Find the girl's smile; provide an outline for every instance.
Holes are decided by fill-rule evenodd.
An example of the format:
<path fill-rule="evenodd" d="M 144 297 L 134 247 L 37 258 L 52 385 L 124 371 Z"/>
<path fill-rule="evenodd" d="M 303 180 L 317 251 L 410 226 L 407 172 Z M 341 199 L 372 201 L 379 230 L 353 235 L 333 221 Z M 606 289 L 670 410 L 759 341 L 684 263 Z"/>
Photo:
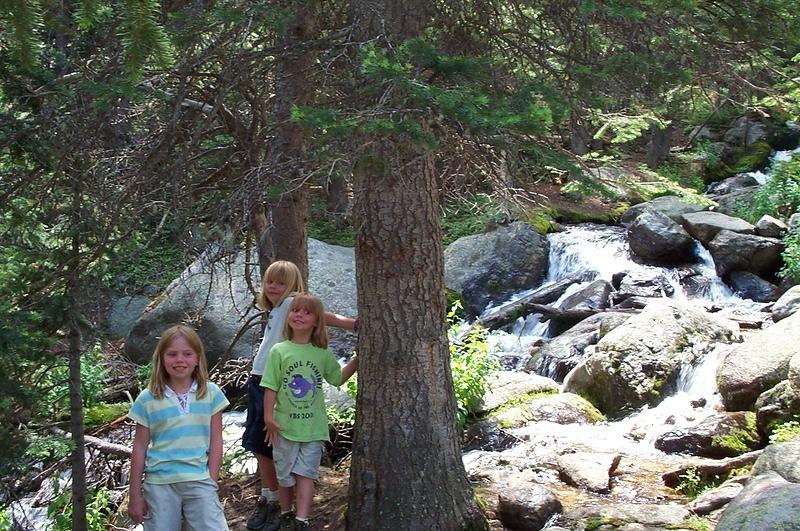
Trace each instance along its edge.
<path fill-rule="evenodd" d="M 316 315 L 307 309 L 302 308 L 291 309 L 289 315 L 289 323 L 292 329 L 297 332 L 306 331 L 312 331 L 316 325 Z"/>

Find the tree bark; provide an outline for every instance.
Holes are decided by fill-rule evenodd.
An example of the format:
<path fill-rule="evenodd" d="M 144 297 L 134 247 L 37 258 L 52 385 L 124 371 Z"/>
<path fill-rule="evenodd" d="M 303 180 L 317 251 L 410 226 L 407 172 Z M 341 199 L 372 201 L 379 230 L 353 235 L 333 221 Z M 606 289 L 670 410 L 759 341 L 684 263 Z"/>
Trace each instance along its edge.
<path fill-rule="evenodd" d="M 275 135 L 268 154 L 268 166 L 272 171 L 272 185 L 279 185 L 282 190 L 276 196 L 269 200 L 267 228 L 272 247 L 271 260 L 280 259 L 292 261 L 299 267 L 304 279 L 308 280 L 307 225 L 310 201 L 307 180 L 302 163 L 307 137 L 300 125 L 291 122 L 290 117 L 292 105 L 310 105 L 314 96 L 313 70 L 317 52 L 309 45 L 318 32 L 318 12 L 319 6 L 317 2 L 290 1 L 283 4 L 295 14 L 280 42 L 281 52 L 277 60 L 274 117 L 277 124 Z M 261 264 L 263 271 L 267 267 Z"/>
<path fill-rule="evenodd" d="M 647 146 L 646 161 L 648 168 L 655 169 L 668 158 L 673 130 L 673 126 L 670 125 L 663 129 L 654 126 L 651 130 L 651 139 Z"/>

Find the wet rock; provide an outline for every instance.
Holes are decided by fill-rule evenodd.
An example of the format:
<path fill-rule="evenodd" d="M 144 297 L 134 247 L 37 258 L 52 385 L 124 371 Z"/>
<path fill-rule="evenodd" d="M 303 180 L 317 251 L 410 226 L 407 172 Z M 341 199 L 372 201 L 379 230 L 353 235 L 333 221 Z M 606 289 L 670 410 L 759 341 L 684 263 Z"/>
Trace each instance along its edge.
<path fill-rule="evenodd" d="M 760 475 L 772 472 L 777 474 L 787 481 L 794 483 L 800 483 L 800 442 L 787 442 L 768 445 L 756 461 L 751 472 L 751 477 L 755 478 Z"/>
<path fill-rule="evenodd" d="M 664 265 L 686 263 L 695 259 L 695 253 L 694 240 L 680 225 L 661 212 L 650 210 L 645 210 L 633 221 L 628 229 L 628 237 L 631 250 L 634 254 L 648 264 Z"/>
<path fill-rule="evenodd" d="M 625 272 L 615 275 L 612 284 L 617 291 L 612 295 L 612 299 L 616 305 L 629 297 L 661 297 L 670 296 L 674 293 L 674 289 L 669 279 L 664 275 L 656 271 L 646 270 L 647 271 Z"/>
<path fill-rule="evenodd" d="M 749 299 L 758 302 L 767 302 L 776 301 L 778 294 L 778 287 L 756 275 L 747 271 L 734 271 L 728 275 L 728 283 L 735 293 L 744 299 Z"/>
<path fill-rule="evenodd" d="M 694 455 L 713 458 L 733 457 L 757 448 L 761 440 L 756 430 L 755 415 L 751 412 L 734 412 L 714 415 L 691 427 L 672 430 L 663 434 L 656 439 L 655 447 L 667 453 L 688 453 Z"/>
<path fill-rule="evenodd" d="M 778 269 L 782 262 L 781 254 L 785 248 L 782 241 L 778 239 L 738 233 L 727 230 L 722 230 L 709 242 L 707 246 L 714 260 L 717 274 L 722 277 L 733 271 L 747 271 L 764 277 L 773 275 Z"/>
<path fill-rule="evenodd" d="M 762 236 L 766 237 L 779 238 L 784 232 L 788 231 L 788 226 L 780 220 L 769 215 L 765 215 L 760 218 L 756 224 L 756 234 Z"/>
<path fill-rule="evenodd" d="M 632 316 L 628 313 L 614 312 L 602 312 L 587 318 L 542 346 L 533 353 L 526 366 L 527 370 L 539 374 L 545 374 L 557 381 L 562 381 L 568 372 L 584 359 L 587 346 L 596 344 L 602 336 L 615 328 Z"/>
<path fill-rule="evenodd" d="M 462 294 L 466 310 L 474 315 L 480 314 L 491 301 L 499 301 L 511 292 L 534 287 L 541 283 L 547 272 L 549 243 L 545 237 L 541 235 L 527 223 L 515 222 L 489 233 L 463 237 L 450 244 L 444 252 L 445 266 L 445 282 L 447 287 Z"/>
<path fill-rule="evenodd" d="M 776 424 L 792 420 L 800 414 L 800 389 L 793 386 L 788 379 L 780 382 L 760 395 L 755 404 L 758 428 L 762 433 L 771 434 Z M 800 353 L 792 358 L 800 357 Z"/>
<path fill-rule="evenodd" d="M 621 459 L 621 454 L 611 454 L 583 452 L 560 455 L 557 464 L 562 480 L 567 484 L 599 493 L 610 493 L 610 477 L 616 469 Z"/>
<path fill-rule="evenodd" d="M 788 482 L 773 471 L 752 479 L 735 499 L 729 503 L 716 527 L 716 531 L 733 531 L 776 530 L 780 529 L 793 530 L 800 529 L 800 484 Z"/>
<path fill-rule="evenodd" d="M 548 489 L 540 485 L 516 485 L 500 493 L 497 517 L 508 528 L 523 531 L 537 531 L 543 528 L 548 520 L 554 515 L 561 512 L 563 508 L 558 498 Z"/>
<path fill-rule="evenodd" d="M 701 515 L 705 515 L 723 507 L 738 495 L 743 490 L 745 482 L 748 478 L 745 476 L 740 476 L 726 481 L 721 485 L 703 493 L 690 503 L 687 507 L 696 514 Z"/>
<path fill-rule="evenodd" d="M 747 221 L 718 212 L 704 211 L 705 212 L 688 213 L 684 215 L 682 225 L 690 235 L 705 245 L 712 241 L 718 233 L 724 230 L 736 233 L 747 234 L 753 234 L 756 228 Z"/>
<path fill-rule="evenodd" d="M 711 349 L 714 342 L 731 342 L 739 339 L 738 327 L 733 323 L 705 312 L 690 304 L 668 299 L 651 302 L 640 314 L 635 315 L 603 337 L 595 346 L 593 354 L 566 376 L 563 387 L 565 392 L 573 392 L 589 398 L 603 413 L 613 416 L 650 404 L 658 403 L 671 389 L 682 366 L 693 363 Z"/>
<path fill-rule="evenodd" d="M 662 196 L 647 202 L 637 204 L 631 207 L 624 213 L 620 219 L 621 223 L 626 226 L 631 224 L 640 214 L 646 210 L 651 210 L 659 212 L 665 215 L 674 221 L 679 223 L 683 214 L 702 211 L 704 207 L 682 201 L 677 196 Z"/>
<path fill-rule="evenodd" d="M 602 529 L 602 525 L 610 525 L 610 529 L 618 528 L 622 529 L 631 524 L 642 526 L 638 529 L 654 528 L 659 529 L 678 529 L 682 528 L 691 515 L 688 509 L 681 505 L 669 503 L 662 504 L 644 503 L 609 503 L 611 504 L 581 506 L 565 514 L 564 518 L 574 523 L 571 529 Z M 632 530 L 637 527 L 627 527 Z"/>
<path fill-rule="evenodd" d="M 518 442 L 518 439 L 501 428 L 496 419 L 486 419 L 469 425 L 464 434 L 463 438 L 462 451 L 480 450 L 484 451 L 499 452 L 512 447 Z"/>
<path fill-rule="evenodd" d="M 759 395 L 787 378 L 790 360 L 800 349 L 800 313 L 794 315 L 748 337 L 746 341 L 732 349 L 721 361 L 717 373 L 717 382 L 727 411 L 739 411 L 752 409 Z"/>
<path fill-rule="evenodd" d="M 800 285 L 792 287 L 782 294 L 772 307 L 772 317 L 774 322 L 777 322 L 788 317 L 796 312 L 800 309 Z"/>

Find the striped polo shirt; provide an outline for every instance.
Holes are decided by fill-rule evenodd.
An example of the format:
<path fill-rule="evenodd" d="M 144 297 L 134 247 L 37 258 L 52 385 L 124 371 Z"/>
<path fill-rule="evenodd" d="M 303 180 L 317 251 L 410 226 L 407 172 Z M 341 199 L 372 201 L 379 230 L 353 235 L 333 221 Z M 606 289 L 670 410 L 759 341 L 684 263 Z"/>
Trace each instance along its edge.
<path fill-rule="evenodd" d="M 166 484 L 185 481 L 202 480 L 210 477 L 208 469 L 208 455 L 210 443 L 210 420 L 213 415 L 223 410 L 230 403 L 216 384 L 208 382 L 206 396 L 202 399 L 196 399 L 196 385 L 189 391 L 188 412 L 182 412 L 177 398 L 174 393 L 166 393 L 161 399 L 155 399 L 149 390 L 143 391 L 137 398 L 128 415 L 134 421 L 148 428 L 150 432 L 150 441 L 146 452 L 145 469 L 145 483 Z"/>

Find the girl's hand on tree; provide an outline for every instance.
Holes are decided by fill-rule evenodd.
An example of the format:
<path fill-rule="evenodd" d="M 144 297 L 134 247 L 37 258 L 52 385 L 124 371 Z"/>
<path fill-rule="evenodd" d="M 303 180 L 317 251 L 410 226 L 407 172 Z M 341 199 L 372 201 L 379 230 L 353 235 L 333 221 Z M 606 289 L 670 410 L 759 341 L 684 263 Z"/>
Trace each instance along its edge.
<path fill-rule="evenodd" d="M 277 441 L 277 438 L 282 428 L 273 418 L 267 419 L 265 417 L 265 429 L 266 433 L 265 442 L 269 445 L 274 447 L 274 445 Z"/>
<path fill-rule="evenodd" d="M 128 504 L 128 514 L 132 521 L 137 524 L 141 524 L 148 515 L 148 507 L 140 492 L 135 494 L 131 493 Z"/>

